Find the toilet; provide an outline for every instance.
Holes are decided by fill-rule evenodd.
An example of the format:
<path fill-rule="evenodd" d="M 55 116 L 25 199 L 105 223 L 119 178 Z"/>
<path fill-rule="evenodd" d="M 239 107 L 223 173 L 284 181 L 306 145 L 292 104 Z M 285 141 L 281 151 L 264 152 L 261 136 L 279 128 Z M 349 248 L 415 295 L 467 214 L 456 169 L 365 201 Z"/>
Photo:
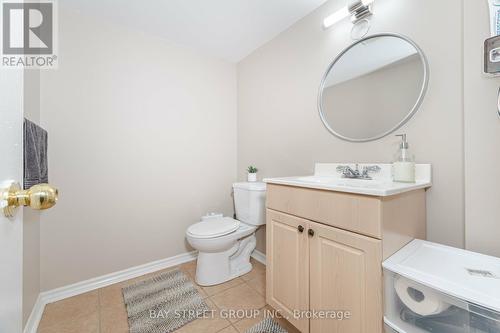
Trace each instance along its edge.
<path fill-rule="evenodd" d="M 190 226 L 186 232 L 186 237 L 190 245 L 198 251 L 196 274 L 196 283 L 203 286 L 209 286 L 219 284 L 250 272 L 252 268 L 250 261 L 250 256 L 256 245 L 255 231 L 260 226 L 265 224 L 265 202 L 266 184 L 258 182 L 233 183 L 234 203 L 237 220 L 229 217 L 209 217 Z"/>

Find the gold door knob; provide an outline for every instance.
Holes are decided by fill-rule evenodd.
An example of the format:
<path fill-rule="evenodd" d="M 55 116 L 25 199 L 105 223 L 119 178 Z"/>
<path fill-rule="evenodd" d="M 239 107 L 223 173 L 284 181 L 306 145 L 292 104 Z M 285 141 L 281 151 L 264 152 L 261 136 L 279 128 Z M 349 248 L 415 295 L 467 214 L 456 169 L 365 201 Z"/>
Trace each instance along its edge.
<path fill-rule="evenodd" d="M 4 215 L 7 217 L 13 217 L 19 206 L 28 206 L 33 209 L 38 210 L 44 210 L 52 207 L 57 203 L 58 197 L 58 190 L 55 188 L 47 184 L 39 184 L 34 186 L 27 190 L 21 190 L 21 189 L 18 183 L 12 183 L 7 187 L 0 190 L 0 205 L 3 209 Z"/>

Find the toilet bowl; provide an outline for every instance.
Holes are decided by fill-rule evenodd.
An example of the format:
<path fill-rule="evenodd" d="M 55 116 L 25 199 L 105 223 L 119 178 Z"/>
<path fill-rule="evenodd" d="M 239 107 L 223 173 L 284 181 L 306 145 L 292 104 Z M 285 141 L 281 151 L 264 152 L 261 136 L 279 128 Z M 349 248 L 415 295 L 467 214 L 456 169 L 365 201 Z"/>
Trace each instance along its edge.
<path fill-rule="evenodd" d="M 193 224 L 186 230 L 186 237 L 190 245 L 198 251 L 198 255 L 195 280 L 199 285 L 208 286 L 222 283 L 247 273 L 253 269 L 249 259 L 256 245 L 255 232 L 259 226 L 265 224 L 265 184 L 256 182 L 250 183 L 237 183 L 233 184 L 236 218 L 224 217 L 213 218 Z"/>

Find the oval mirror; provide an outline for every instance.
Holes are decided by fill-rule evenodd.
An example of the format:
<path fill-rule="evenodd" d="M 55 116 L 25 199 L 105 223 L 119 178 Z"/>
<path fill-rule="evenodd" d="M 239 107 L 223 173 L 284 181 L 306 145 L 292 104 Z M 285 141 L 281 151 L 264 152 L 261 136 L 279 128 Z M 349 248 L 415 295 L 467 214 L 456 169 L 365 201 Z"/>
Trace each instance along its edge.
<path fill-rule="evenodd" d="M 409 120 L 418 109 L 424 97 L 427 88 L 428 78 L 428 64 L 425 56 L 421 49 L 411 40 L 401 35 L 387 33 L 373 35 L 359 40 L 340 53 L 328 68 L 321 83 L 318 102 L 321 119 L 328 130 L 333 134 L 342 139 L 355 142 L 365 142 L 379 139 L 395 131 Z"/>

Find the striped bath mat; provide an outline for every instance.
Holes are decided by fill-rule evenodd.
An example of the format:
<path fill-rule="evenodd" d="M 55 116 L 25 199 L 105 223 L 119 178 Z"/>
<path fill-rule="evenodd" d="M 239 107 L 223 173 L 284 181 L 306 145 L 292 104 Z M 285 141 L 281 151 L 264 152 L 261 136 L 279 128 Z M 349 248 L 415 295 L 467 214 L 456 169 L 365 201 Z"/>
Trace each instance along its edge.
<path fill-rule="evenodd" d="M 262 321 L 245 331 L 245 333 L 289 333 L 285 329 L 280 326 L 277 322 L 270 317 L 267 317 Z"/>
<path fill-rule="evenodd" d="M 128 315 L 128 320 L 131 333 L 169 333 L 202 316 L 210 309 L 190 279 L 181 271 L 176 269 L 145 280 L 126 287 L 122 289 L 124 299 Z"/>

